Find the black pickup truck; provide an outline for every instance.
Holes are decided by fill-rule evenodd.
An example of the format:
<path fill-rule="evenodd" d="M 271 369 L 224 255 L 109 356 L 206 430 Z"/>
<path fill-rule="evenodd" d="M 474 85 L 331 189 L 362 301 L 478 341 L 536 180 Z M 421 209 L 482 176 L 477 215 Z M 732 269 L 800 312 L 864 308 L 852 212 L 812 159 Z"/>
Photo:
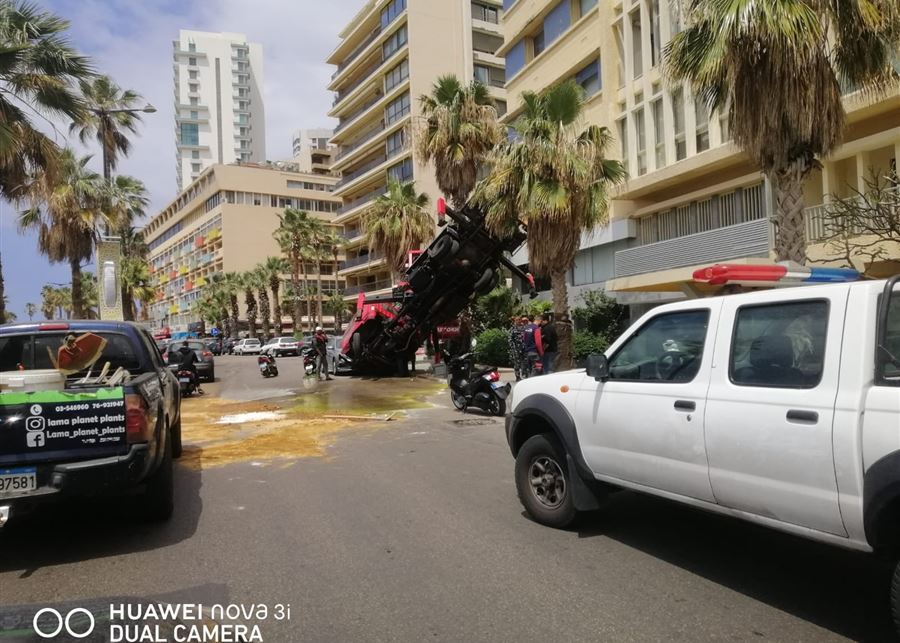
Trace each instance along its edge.
<path fill-rule="evenodd" d="M 96 384 L 96 377 L 85 380 L 85 372 L 68 376 L 64 391 L 15 392 L 12 388 L 0 392 L 0 527 L 11 517 L 38 504 L 67 497 L 126 493 L 136 495 L 137 513 L 150 520 L 167 520 L 173 512 L 173 459 L 182 455 L 179 384 L 163 361 L 155 342 L 145 329 L 132 323 L 93 321 L 0 325 L 0 371 L 24 371 L 55 368 L 52 360 L 68 333 L 79 336 L 89 332 L 107 341 L 93 371 L 94 377 L 108 361 L 110 374 L 121 367 L 129 374 L 119 385 Z"/>

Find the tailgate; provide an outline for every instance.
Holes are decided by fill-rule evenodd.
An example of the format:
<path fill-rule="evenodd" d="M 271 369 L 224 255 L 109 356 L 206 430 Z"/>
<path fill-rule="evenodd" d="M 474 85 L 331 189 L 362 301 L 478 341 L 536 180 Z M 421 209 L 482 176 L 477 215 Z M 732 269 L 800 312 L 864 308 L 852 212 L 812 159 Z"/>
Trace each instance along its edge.
<path fill-rule="evenodd" d="M 125 394 L 122 386 L 85 391 L 42 391 L 30 393 L 0 393 L 0 465 L 75 460 L 119 454 L 127 452 Z"/>

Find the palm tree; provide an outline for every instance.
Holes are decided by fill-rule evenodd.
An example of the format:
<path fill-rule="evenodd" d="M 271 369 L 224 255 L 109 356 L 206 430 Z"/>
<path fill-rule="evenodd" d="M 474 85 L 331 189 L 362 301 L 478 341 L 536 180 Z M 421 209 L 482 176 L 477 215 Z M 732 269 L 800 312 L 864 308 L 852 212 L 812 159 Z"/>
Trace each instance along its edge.
<path fill-rule="evenodd" d="M 55 315 L 56 306 L 55 299 L 55 289 L 49 285 L 44 285 L 41 290 L 41 311 L 46 321 L 47 320 L 52 320 Z"/>
<path fill-rule="evenodd" d="M 0 323 L 12 323 L 18 320 L 18 316 L 14 312 L 10 311 L 5 311 L 3 318 L 0 318 Z"/>
<path fill-rule="evenodd" d="M 6 299 L 2 268 L 2 258 L 0 258 L 0 319 L 3 319 L 5 317 L 6 309 Z"/>
<path fill-rule="evenodd" d="M 119 223 L 116 232 L 120 239 L 123 261 L 128 260 L 137 263 L 145 262 L 149 254 L 149 248 L 144 240 L 142 232 L 134 228 L 134 223 L 143 217 L 149 201 L 145 185 L 139 180 L 131 176 L 119 175 L 106 186 L 108 202 L 104 207 L 115 216 Z M 123 277 L 120 282 L 120 287 L 124 318 L 129 321 L 133 321 L 135 316 L 134 289 L 144 287 L 144 283 L 131 279 L 124 279 L 124 268 Z M 144 272 L 140 266 L 133 265 L 130 275 L 135 276 Z"/>
<path fill-rule="evenodd" d="M 39 250 L 53 263 L 69 262 L 72 280 L 72 306 L 75 317 L 80 319 L 85 314 L 82 290 L 81 264 L 91 259 L 101 222 L 111 225 L 116 223 L 111 212 L 103 212 L 104 194 L 104 183 L 97 174 L 87 168 L 90 156 L 76 158 L 71 150 L 64 150 L 60 155 L 58 171 L 54 173 L 39 171 L 28 187 L 31 207 L 22 214 L 20 220 L 21 229 L 37 229 Z"/>
<path fill-rule="evenodd" d="M 349 310 L 349 306 L 343 295 L 340 291 L 335 291 L 331 296 L 326 303 L 328 311 L 334 316 L 335 322 L 335 330 L 338 335 L 342 332 L 343 315 Z"/>
<path fill-rule="evenodd" d="M 85 116 L 84 104 L 74 87 L 78 81 L 92 75 L 91 66 L 87 58 L 76 53 L 64 34 L 70 23 L 28 2 L 21 0 L 0 0 L 0 129 L 0 197 L 11 199 L 21 196 L 30 175 L 37 170 L 52 174 L 59 156 L 59 147 L 35 126 L 35 122 L 52 127 L 52 120 L 77 120 Z"/>
<path fill-rule="evenodd" d="M 269 285 L 269 278 L 270 276 L 265 263 L 260 263 L 251 274 L 253 275 L 253 283 L 257 291 L 262 327 L 263 335 L 265 339 L 271 339 L 270 326 L 271 308 L 267 288 Z"/>
<path fill-rule="evenodd" d="M 239 335 L 239 305 L 238 294 L 242 289 L 240 274 L 231 272 L 224 274 L 222 285 L 222 291 L 227 297 L 230 314 L 230 321 L 232 329 L 232 336 L 236 339 Z"/>
<path fill-rule="evenodd" d="M 253 338 L 257 338 L 256 328 L 258 309 L 255 293 L 257 284 L 256 274 L 252 271 L 237 274 L 237 281 L 239 284 L 239 289 L 243 291 L 247 314 L 247 318 L 249 329 L 249 336 Z"/>
<path fill-rule="evenodd" d="M 260 269 L 266 277 L 270 289 L 272 293 L 273 315 L 274 319 L 276 336 L 282 336 L 283 332 L 282 317 L 282 312 L 279 292 L 281 284 L 281 275 L 287 273 L 291 270 L 289 263 L 283 257 L 268 257 L 265 262 L 260 265 Z"/>
<path fill-rule="evenodd" d="M 498 121 L 497 112 L 486 86 L 476 80 L 465 86 L 453 75 L 441 76 L 434 84 L 430 95 L 421 95 L 420 100 L 424 122 L 417 134 L 416 146 L 419 156 L 426 162 L 434 162 L 437 185 L 458 209 L 463 207 L 477 182 L 479 170 L 494 147 L 504 139 L 504 131 Z"/>
<path fill-rule="evenodd" d="M 500 235 L 517 226 L 520 219 L 528 228 L 529 266 L 537 274 L 550 274 L 554 310 L 558 318 L 569 313 L 566 272 L 573 267 L 582 233 L 605 223 L 608 215 L 608 188 L 624 179 L 625 172 L 621 162 L 607 159 L 605 154 L 612 138 L 607 129 L 592 125 L 581 131 L 579 123 L 584 101 L 583 89 L 572 80 L 552 87 L 540 94 L 523 92 L 524 111 L 513 125 L 518 137 L 497 147 L 492 157 L 493 166 L 491 175 L 477 187 L 475 200 L 487 211 L 487 225 Z M 559 324 L 560 366 L 567 369 L 572 361 L 569 325 Z"/>
<path fill-rule="evenodd" d="M 222 322 L 224 327 L 226 336 L 237 338 L 238 334 L 235 309 L 237 302 L 236 296 L 232 290 L 233 277 L 229 278 L 230 273 L 217 273 L 210 276 L 209 284 L 204 290 L 204 300 L 208 305 L 208 309 L 217 311 L 216 323 Z"/>
<path fill-rule="evenodd" d="M 33 320 L 34 316 L 37 312 L 37 307 L 33 302 L 28 302 L 25 306 L 25 312 L 29 319 L 29 322 Z"/>
<path fill-rule="evenodd" d="M 81 276 L 81 289 L 84 314 L 87 319 L 99 319 L 99 290 L 96 276 L 91 272 L 83 272 Z"/>
<path fill-rule="evenodd" d="M 322 263 L 335 260 L 335 275 L 336 273 L 336 257 L 343 240 L 330 226 L 326 226 L 324 222 L 317 219 L 315 224 L 312 228 L 312 251 L 317 273 L 316 294 L 316 313 L 319 326 L 323 324 L 323 298 L 322 275 Z"/>
<path fill-rule="evenodd" d="M 302 330 L 300 326 L 301 319 L 300 318 L 301 310 L 299 304 L 299 297 L 295 293 L 293 282 L 288 282 L 283 292 L 282 308 L 287 307 L 292 321 L 293 335 L 299 338 L 302 334 Z"/>
<path fill-rule="evenodd" d="M 378 253 L 384 256 L 389 267 L 395 275 L 401 273 L 409 252 L 419 247 L 433 236 L 434 222 L 427 209 L 429 199 L 426 194 L 416 194 L 414 182 L 402 183 L 390 178 L 387 193 L 376 198 L 372 206 L 362 218 L 370 253 Z"/>
<path fill-rule="evenodd" d="M 127 156 L 132 146 L 126 133 L 135 133 L 141 118 L 135 111 L 116 111 L 120 110 L 133 110 L 136 104 L 142 100 L 141 96 L 132 90 L 122 90 L 109 76 L 101 75 L 79 81 L 80 89 L 87 107 L 80 118 L 73 120 L 70 126 L 70 133 L 76 133 L 82 144 L 86 144 L 89 139 L 95 137 L 99 143 L 103 152 L 103 175 L 106 180 L 110 180 L 112 171 L 116 168 L 119 154 Z"/>
<path fill-rule="evenodd" d="M 302 320 L 301 300 L 298 296 L 303 290 L 300 284 L 301 271 L 303 275 L 303 281 L 306 282 L 306 269 L 305 265 L 308 258 L 311 236 L 312 219 L 307 212 L 287 207 L 283 213 L 279 214 L 279 227 L 276 231 L 274 236 L 291 267 L 291 282 L 292 286 L 295 326 L 295 333 L 299 330 L 296 325 Z"/>
<path fill-rule="evenodd" d="M 54 300 L 58 310 L 58 319 L 72 319 L 74 312 L 72 294 L 72 288 L 68 286 L 59 288 L 57 287 Z"/>
<path fill-rule="evenodd" d="M 895 0 L 870 0 L 866 2 L 823 2 L 819 0 L 761 0 L 757 2 L 704 2 L 692 0 L 688 3 L 688 27 L 669 42 L 665 53 L 667 77 L 675 82 L 686 81 L 710 109 L 727 109 L 729 125 L 734 140 L 760 168 L 774 188 L 777 226 L 775 245 L 776 259 L 803 262 L 806 256 L 803 186 L 807 176 L 842 140 L 846 116 L 842 100 L 843 86 L 879 93 L 896 77 L 890 62 L 900 46 L 900 13 Z"/>

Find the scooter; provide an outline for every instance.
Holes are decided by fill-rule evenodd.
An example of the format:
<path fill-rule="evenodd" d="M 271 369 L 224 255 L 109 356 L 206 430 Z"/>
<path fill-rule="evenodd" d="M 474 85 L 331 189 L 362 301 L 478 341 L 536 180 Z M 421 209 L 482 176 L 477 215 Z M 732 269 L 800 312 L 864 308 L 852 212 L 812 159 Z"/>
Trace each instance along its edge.
<path fill-rule="evenodd" d="M 274 356 L 267 354 L 260 354 L 258 358 L 258 365 L 261 373 L 264 378 L 274 377 L 278 377 L 278 370 L 275 358 Z"/>
<path fill-rule="evenodd" d="M 489 367 L 473 373 L 474 353 L 467 353 L 450 359 L 448 363 L 451 399 L 456 409 L 466 412 L 469 407 L 473 406 L 496 416 L 504 416 L 506 412 L 506 401 L 511 391 L 511 384 L 500 384 L 500 375 L 497 367 Z"/>
<path fill-rule="evenodd" d="M 197 390 L 197 380 L 195 375 L 192 371 L 186 370 L 179 370 L 176 375 L 179 382 L 181 397 L 191 397 Z"/>
<path fill-rule="evenodd" d="M 308 348 L 302 352 L 303 358 L 304 371 L 306 376 L 310 376 L 316 373 L 318 364 L 318 352 L 313 348 Z"/>

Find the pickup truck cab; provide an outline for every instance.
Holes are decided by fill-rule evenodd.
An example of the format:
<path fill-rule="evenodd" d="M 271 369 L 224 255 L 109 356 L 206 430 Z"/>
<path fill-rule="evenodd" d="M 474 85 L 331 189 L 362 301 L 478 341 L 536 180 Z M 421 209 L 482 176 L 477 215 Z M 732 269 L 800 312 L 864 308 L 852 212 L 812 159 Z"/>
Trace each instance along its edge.
<path fill-rule="evenodd" d="M 164 363 L 152 336 L 138 325 L 122 322 L 76 321 L 0 326 L 0 371 L 53 369 L 50 354 L 56 352 L 67 334 L 94 333 L 107 341 L 92 373 L 95 377 L 107 361 L 111 372 L 122 366 L 130 376 L 117 386 L 82 381 L 85 373 L 74 374 L 66 380 L 65 389 L 30 392 L 0 392 L 0 524 L 38 504 L 73 496 L 128 493 L 136 494 L 136 508 L 141 515 L 154 520 L 167 520 L 173 512 L 173 459 L 182 455 L 179 384 Z"/>
<path fill-rule="evenodd" d="M 697 299 L 660 306 L 647 313 L 601 355 L 589 358 L 588 368 L 522 381 L 515 386 L 506 433 L 515 461 L 518 496 L 529 515 L 540 523 L 562 528 L 574 520 L 578 512 L 599 509 L 606 494 L 619 489 L 636 490 L 845 548 L 884 554 L 897 561 L 900 551 L 900 290 L 894 280 L 831 284 Z M 900 569 L 895 568 L 892 597 L 895 622 L 900 623 Z"/>

